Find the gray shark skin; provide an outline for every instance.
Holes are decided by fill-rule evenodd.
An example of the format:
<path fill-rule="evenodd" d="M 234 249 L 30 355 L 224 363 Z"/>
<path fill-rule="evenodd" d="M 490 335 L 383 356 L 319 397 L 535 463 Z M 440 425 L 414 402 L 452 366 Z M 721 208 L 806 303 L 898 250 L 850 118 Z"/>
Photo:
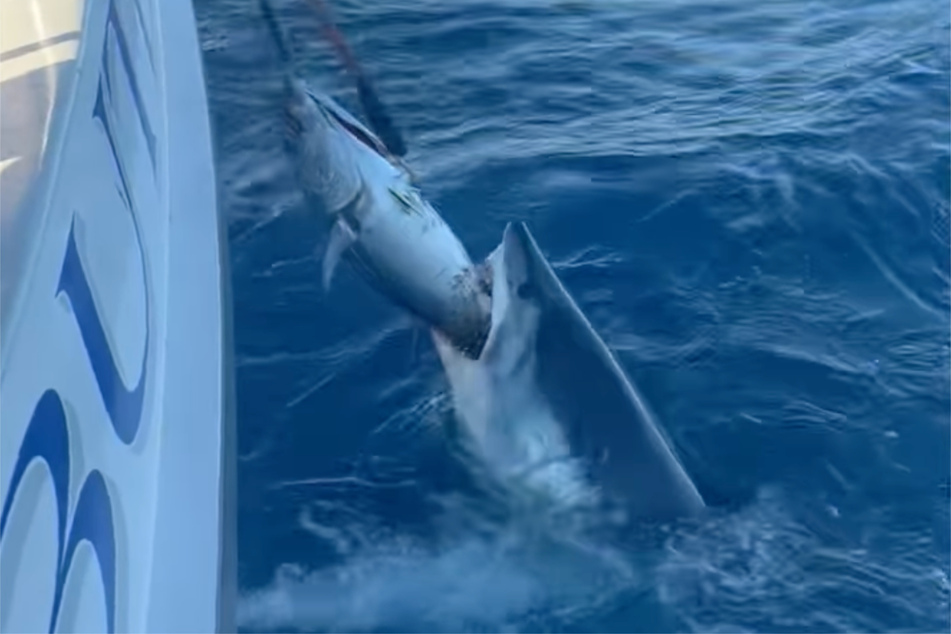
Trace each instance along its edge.
<path fill-rule="evenodd" d="M 338 261 L 345 258 L 369 284 L 388 299 L 442 333 L 469 356 L 478 356 L 489 329 L 489 302 L 479 284 L 470 255 L 435 208 L 421 195 L 409 170 L 398 157 L 391 154 L 377 136 L 330 97 L 315 90 L 293 73 L 291 56 L 268 0 L 261 0 L 261 10 L 284 64 L 284 99 L 285 147 L 292 161 L 307 207 L 323 216 L 329 228 L 329 238 L 323 257 L 323 288 L 328 291 Z"/>
<path fill-rule="evenodd" d="M 704 501 L 672 450 L 651 413 L 613 355 L 560 282 L 524 223 L 507 225 L 501 244 L 486 261 L 492 277 L 491 329 L 481 355 L 475 360 L 463 355 L 435 329 L 431 332 L 451 389 L 456 412 L 479 457 L 502 479 L 516 477 L 567 502 L 620 505 L 629 519 L 671 520 L 695 515 L 705 508 Z"/>

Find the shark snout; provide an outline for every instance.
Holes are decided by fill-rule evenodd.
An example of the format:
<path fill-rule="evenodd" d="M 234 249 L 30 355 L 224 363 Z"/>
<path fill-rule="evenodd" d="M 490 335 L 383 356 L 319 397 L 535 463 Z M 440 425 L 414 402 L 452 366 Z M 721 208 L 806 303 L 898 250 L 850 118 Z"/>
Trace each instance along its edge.
<path fill-rule="evenodd" d="M 532 261 L 530 255 L 532 251 L 533 241 L 524 222 L 509 222 L 504 231 L 502 245 L 502 252 L 507 282 L 514 290 L 532 278 Z"/>

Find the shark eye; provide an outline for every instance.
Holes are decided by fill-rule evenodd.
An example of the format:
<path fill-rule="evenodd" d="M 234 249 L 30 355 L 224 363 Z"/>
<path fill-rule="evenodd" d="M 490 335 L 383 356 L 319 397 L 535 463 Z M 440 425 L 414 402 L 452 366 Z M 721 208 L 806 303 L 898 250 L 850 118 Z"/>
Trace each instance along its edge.
<path fill-rule="evenodd" d="M 520 284 L 517 288 L 517 293 L 518 297 L 524 300 L 530 299 L 535 296 L 535 289 L 534 285 L 528 282 Z"/>

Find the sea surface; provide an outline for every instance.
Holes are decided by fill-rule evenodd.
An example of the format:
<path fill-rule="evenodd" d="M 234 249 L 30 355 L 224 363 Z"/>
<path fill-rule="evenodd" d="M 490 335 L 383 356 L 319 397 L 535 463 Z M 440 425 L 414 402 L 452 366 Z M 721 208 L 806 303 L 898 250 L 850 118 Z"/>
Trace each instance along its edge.
<path fill-rule="evenodd" d="M 452 416 L 445 380 L 428 335 L 343 266 L 326 294 L 319 284 L 326 233 L 319 216 L 301 204 L 281 143 L 280 62 L 253 0 L 196 0 L 216 143 L 220 202 L 228 220 L 234 285 L 240 460 L 240 627 L 245 631 L 947 632 L 949 628 L 949 485 L 949 310 L 949 141 L 949 8 L 946 0 L 333 0 L 335 15 L 406 138 L 423 191 L 479 261 L 498 244 L 507 221 L 525 220 L 564 283 L 653 408 L 711 510 L 700 520 L 618 543 L 600 538 L 579 523 L 514 516 L 486 497 L 448 447 Z M 274 0 L 280 21 L 293 36 L 301 74 L 358 113 L 352 79 L 341 71 L 306 0 Z"/>

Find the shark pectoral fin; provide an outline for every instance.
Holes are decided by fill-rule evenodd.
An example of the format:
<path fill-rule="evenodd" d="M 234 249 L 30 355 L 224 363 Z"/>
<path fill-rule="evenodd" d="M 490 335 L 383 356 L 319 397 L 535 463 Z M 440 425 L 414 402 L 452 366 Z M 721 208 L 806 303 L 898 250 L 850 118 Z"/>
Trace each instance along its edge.
<path fill-rule="evenodd" d="M 325 293 L 329 291 L 334 271 L 344 251 L 351 247 L 357 240 L 357 236 L 345 221 L 341 220 L 336 221 L 331 230 L 330 236 L 323 259 L 322 266 L 322 278 L 323 288 Z"/>

